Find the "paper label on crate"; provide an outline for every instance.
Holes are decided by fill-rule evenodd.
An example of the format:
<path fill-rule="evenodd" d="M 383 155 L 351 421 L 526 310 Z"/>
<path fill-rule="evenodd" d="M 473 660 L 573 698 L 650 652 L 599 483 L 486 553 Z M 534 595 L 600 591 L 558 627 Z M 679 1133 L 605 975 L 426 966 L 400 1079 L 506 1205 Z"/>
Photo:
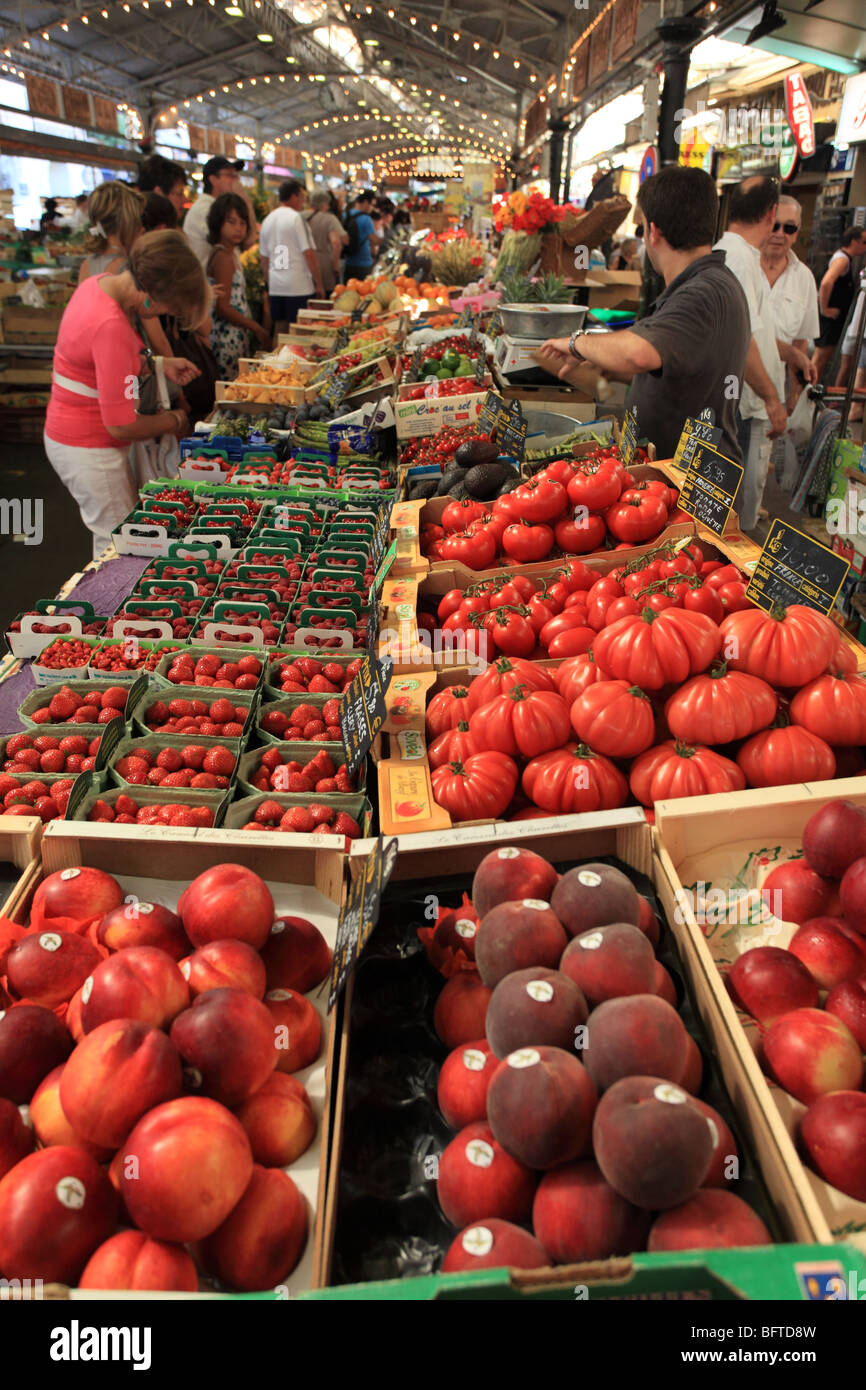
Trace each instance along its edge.
<path fill-rule="evenodd" d="M 743 467 L 720 452 L 713 444 L 702 442 L 696 444 L 690 456 L 687 470 L 680 489 L 679 507 L 718 536 L 723 535 L 730 519 L 744 474 Z"/>
<path fill-rule="evenodd" d="M 638 435 L 637 414 L 635 406 L 625 412 L 619 445 L 621 460 L 626 469 L 630 469 L 634 462 L 637 447 Z"/>
<path fill-rule="evenodd" d="M 351 884 L 339 919 L 331 969 L 328 1011 L 333 1009 L 379 919 L 381 900 L 391 876 L 397 854 L 398 842 L 395 837 L 386 842 L 379 836 L 361 871 Z"/>
<path fill-rule="evenodd" d="M 776 518 L 771 523 L 769 532 L 746 590 L 746 596 L 760 608 L 770 612 L 776 605 L 802 604 L 827 614 L 832 610 L 850 567 L 848 561 L 817 541 Z"/>
<path fill-rule="evenodd" d="M 381 660 L 369 653 L 363 658 L 361 667 L 342 696 L 340 704 L 340 720 L 341 734 L 349 776 L 354 776 L 370 749 L 374 740 L 384 724 L 387 716 L 386 697 L 393 670 L 393 661 L 387 656 Z"/>
<path fill-rule="evenodd" d="M 722 428 L 699 416 L 695 418 L 687 417 L 672 460 L 673 466 L 682 471 L 688 469 L 697 447 L 701 443 L 707 443 L 716 446 L 720 443 L 722 436 Z"/>

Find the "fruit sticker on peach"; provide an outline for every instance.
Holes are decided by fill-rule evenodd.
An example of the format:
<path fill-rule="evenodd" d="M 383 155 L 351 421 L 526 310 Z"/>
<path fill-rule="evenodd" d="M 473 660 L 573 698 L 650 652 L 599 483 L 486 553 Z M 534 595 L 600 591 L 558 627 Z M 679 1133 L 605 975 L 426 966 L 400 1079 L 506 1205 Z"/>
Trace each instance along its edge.
<path fill-rule="evenodd" d="M 604 942 L 604 937 L 602 931 L 595 931 L 586 933 L 576 939 L 578 944 L 582 949 L 589 950 L 594 950 L 600 948 Z"/>
<path fill-rule="evenodd" d="M 64 881 L 70 880 L 80 875 L 81 870 L 78 868 L 68 868 L 60 872 L 60 878 Z"/>
<path fill-rule="evenodd" d="M 539 899 L 522 899 L 522 905 L 527 908 L 540 911 L 545 911 L 549 910 L 549 904 Z"/>
<path fill-rule="evenodd" d="M 526 992 L 529 997 L 537 1002 L 550 1002 L 554 996 L 554 987 L 549 981 L 543 980 L 531 980 L 526 985 Z"/>
<path fill-rule="evenodd" d="M 62 946 L 62 937 L 56 933 L 43 933 L 39 938 L 39 944 L 42 949 L 49 952 L 57 951 Z"/>
<path fill-rule="evenodd" d="M 455 930 L 458 935 L 464 939 L 468 940 L 474 938 L 477 933 L 477 923 L 467 918 L 461 918 L 455 924 Z"/>
<path fill-rule="evenodd" d="M 86 1189 L 83 1182 L 75 1176 L 67 1176 L 58 1181 L 55 1187 L 55 1195 L 61 1204 L 70 1210 L 80 1210 L 84 1206 L 86 1198 Z"/>
<path fill-rule="evenodd" d="M 487 1227 L 477 1226 L 470 1228 L 464 1232 L 461 1241 L 462 1248 L 466 1253 L 475 1257 L 482 1258 L 490 1253 L 493 1247 L 494 1241 L 493 1235 Z"/>
<path fill-rule="evenodd" d="M 463 1051 L 462 1060 L 464 1067 L 468 1070 L 478 1072 L 483 1071 L 485 1067 L 487 1059 L 485 1054 L 478 1049 L 468 1048 Z"/>
<path fill-rule="evenodd" d="M 653 1093 L 654 1097 L 660 1101 L 670 1104 L 680 1104 L 685 1103 L 688 1099 L 687 1094 L 677 1086 L 669 1083 L 662 1083 L 654 1088 Z"/>
<path fill-rule="evenodd" d="M 470 1164 L 483 1168 L 491 1167 L 495 1157 L 495 1152 L 491 1145 L 484 1140 L 474 1139 L 467 1144 L 465 1149 L 466 1157 Z"/>
<path fill-rule="evenodd" d="M 510 1054 L 506 1060 L 508 1066 L 514 1069 L 524 1069 L 538 1064 L 541 1060 L 539 1052 L 533 1048 L 523 1048 Z"/>
<path fill-rule="evenodd" d="M 601 885 L 602 879 L 600 875 L 591 870 L 580 870 L 577 875 L 578 880 L 584 887 L 597 887 Z"/>

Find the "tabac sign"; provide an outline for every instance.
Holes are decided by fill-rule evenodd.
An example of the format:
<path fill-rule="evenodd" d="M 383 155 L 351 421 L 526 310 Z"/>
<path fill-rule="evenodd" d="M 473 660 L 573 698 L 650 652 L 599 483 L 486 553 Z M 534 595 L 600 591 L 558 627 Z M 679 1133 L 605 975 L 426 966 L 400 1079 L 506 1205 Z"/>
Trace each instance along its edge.
<path fill-rule="evenodd" d="M 786 105 L 789 124 L 800 155 L 804 157 L 811 156 L 815 151 L 814 121 L 810 99 L 802 75 L 798 73 L 789 73 L 785 80 Z"/>

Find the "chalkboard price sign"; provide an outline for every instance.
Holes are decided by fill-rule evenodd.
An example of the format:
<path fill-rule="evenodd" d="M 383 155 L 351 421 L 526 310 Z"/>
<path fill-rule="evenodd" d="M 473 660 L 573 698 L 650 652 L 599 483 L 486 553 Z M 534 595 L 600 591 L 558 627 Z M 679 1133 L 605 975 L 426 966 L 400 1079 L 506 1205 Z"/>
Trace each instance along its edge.
<path fill-rule="evenodd" d="M 759 607 L 768 611 L 777 605 L 802 604 L 827 614 L 831 611 L 850 567 L 847 561 L 814 539 L 775 518 L 745 593 Z"/>
<path fill-rule="evenodd" d="M 344 988 L 379 919 L 382 896 L 390 879 L 397 855 L 398 841 L 393 837 L 385 844 L 381 835 L 358 875 L 352 882 L 343 908 L 340 913 L 331 970 L 328 1009 L 330 1013 Z"/>
<path fill-rule="evenodd" d="M 367 655 L 363 660 L 361 667 L 342 696 L 340 708 L 341 735 L 346 758 L 348 775 L 354 777 L 386 719 L 385 696 L 392 676 L 393 662 L 389 656 L 380 661 L 375 656 Z"/>
<path fill-rule="evenodd" d="M 695 419 L 688 417 L 686 421 L 672 461 L 674 466 L 683 471 L 687 470 L 699 443 L 705 443 L 718 446 L 722 436 L 722 429 L 699 417 Z"/>
<path fill-rule="evenodd" d="M 479 428 L 494 437 L 501 453 L 511 455 L 520 461 L 524 458 L 527 429 L 527 423 L 524 418 L 521 403 L 516 400 L 507 402 L 495 391 L 488 391 L 479 416 Z"/>
<path fill-rule="evenodd" d="M 630 408 L 625 414 L 620 441 L 620 456 L 626 469 L 630 469 L 634 461 L 638 439 L 637 416 L 635 408 Z"/>
<path fill-rule="evenodd" d="M 723 535 L 740 486 L 744 471 L 741 465 L 729 459 L 708 443 L 696 443 L 691 453 L 687 471 L 681 487 L 679 502 L 680 508 L 717 535 Z"/>

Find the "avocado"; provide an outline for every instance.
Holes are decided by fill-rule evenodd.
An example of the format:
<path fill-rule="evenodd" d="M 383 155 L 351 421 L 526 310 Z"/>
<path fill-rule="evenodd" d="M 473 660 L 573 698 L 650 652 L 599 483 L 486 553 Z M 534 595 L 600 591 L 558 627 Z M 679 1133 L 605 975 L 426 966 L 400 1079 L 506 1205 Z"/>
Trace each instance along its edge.
<path fill-rule="evenodd" d="M 472 439 L 464 442 L 458 446 L 455 455 L 455 460 L 465 467 L 473 467 L 477 465 L 493 463 L 499 456 L 498 446 L 494 442 L 477 439 Z"/>
<path fill-rule="evenodd" d="M 489 462 L 479 464 L 469 469 L 465 477 L 466 494 L 478 500 L 487 501 L 496 496 L 502 484 L 514 475 L 514 470 L 507 464 Z"/>
<path fill-rule="evenodd" d="M 432 479 L 425 479 L 414 484 L 409 493 L 409 500 L 413 500 L 427 499 L 436 495 L 438 484 L 438 480 L 434 478 Z"/>
<path fill-rule="evenodd" d="M 441 479 L 434 495 L 439 496 L 452 495 L 452 487 L 457 485 L 458 483 L 462 485 L 466 476 L 466 472 L 463 468 L 451 466 L 443 472 Z"/>
<path fill-rule="evenodd" d="M 507 478 L 500 488 L 497 496 L 505 495 L 516 489 L 520 485 L 523 480 L 518 473 L 514 472 L 512 477 Z"/>

